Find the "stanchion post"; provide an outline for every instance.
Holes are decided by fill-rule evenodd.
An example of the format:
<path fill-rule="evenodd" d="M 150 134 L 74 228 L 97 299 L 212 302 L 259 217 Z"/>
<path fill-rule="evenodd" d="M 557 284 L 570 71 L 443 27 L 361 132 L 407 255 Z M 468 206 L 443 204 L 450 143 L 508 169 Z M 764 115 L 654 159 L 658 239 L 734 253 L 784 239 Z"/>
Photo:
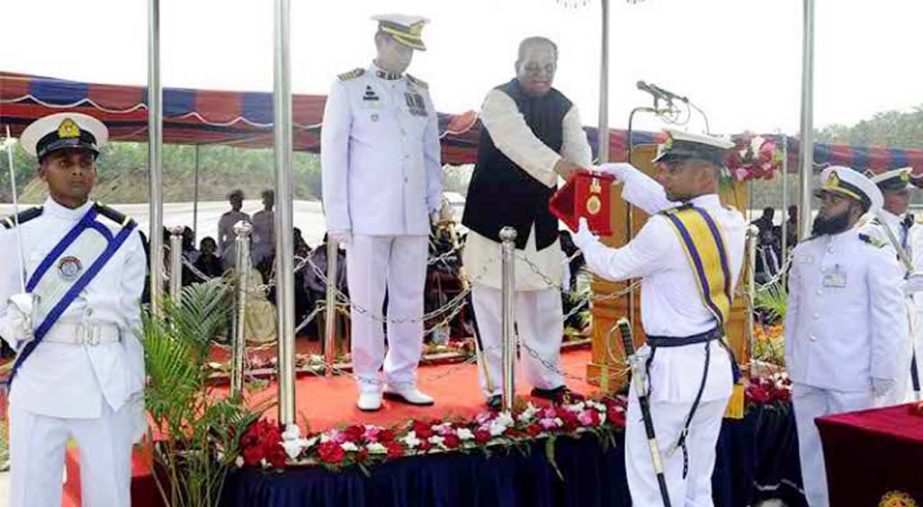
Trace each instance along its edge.
<path fill-rule="evenodd" d="M 183 227 L 176 226 L 171 229 L 170 244 L 170 278 L 169 289 L 170 297 L 175 305 L 180 302 L 182 286 L 182 249 Z"/>
<path fill-rule="evenodd" d="M 747 232 L 747 246 L 748 268 L 747 291 L 748 289 L 748 311 L 747 316 L 749 349 L 748 354 L 751 364 L 753 364 L 753 356 L 755 349 L 755 335 L 754 331 L 755 319 L 754 313 L 755 309 L 756 285 L 755 275 L 756 267 L 756 247 L 759 234 L 759 229 L 753 225 L 749 225 Z M 752 366 L 751 368 L 751 377 L 752 375 Z"/>
<path fill-rule="evenodd" d="M 338 246 L 337 241 L 328 236 L 327 247 L 327 267 L 326 275 L 327 279 L 326 290 L 325 322 L 324 341 L 324 348 L 323 352 L 327 375 L 332 375 L 333 371 L 333 365 L 336 359 L 336 298 L 337 282 L 338 260 Z"/>
<path fill-rule="evenodd" d="M 502 400 L 503 410 L 512 413 L 515 395 L 515 362 L 516 348 L 514 300 L 515 296 L 515 271 L 514 267 L 515 241 L 517 234 L 513 227 L 504 227 L 500 232 L 500 238 L 502 242 L 502 303 L 501 308 L 502 346 L 501 351 L 502 355 L 503 373 Z"/>
<path fill-rule="evenodd" d="M 244 221 L 238 221 L 233 228 L 235 235 L 236 257 L 235 262 L 237 285 L 235 320 L 232 349 L 231 394 L 233 396 L 240 394 L 243 387 L 245 344 L 245 329 L 249 274 L 251 269 L 250 252 L 250 234 L 252 230 L 251 223 Z"/>

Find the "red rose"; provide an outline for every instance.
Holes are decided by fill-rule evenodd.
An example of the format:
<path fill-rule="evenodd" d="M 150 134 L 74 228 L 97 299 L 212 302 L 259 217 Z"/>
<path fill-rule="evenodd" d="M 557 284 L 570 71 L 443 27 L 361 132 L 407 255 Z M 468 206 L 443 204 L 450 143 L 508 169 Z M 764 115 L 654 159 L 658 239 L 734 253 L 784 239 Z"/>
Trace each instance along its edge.
<path fill-rule="evenodd" d="M 243 448 L 242 454 L 245 466 L 258 466 L 263 458 L 263 453 L 261 447 L 255 446 L 257 447 L 247 447 Z"/>
<path fill-rule="evenodd" d="M 383 444 L 387 450 L 387 455 L 389 459 L 401 458 L 404 454 L 404 449 L 403 445 L 398 442 L 391 440 Z"/>
<path fill-rule="evenodd" d="M 284 468 L 286 463 L 287 457 L 280 445 L 278 449 L 271 453 L 266 456 L 267 460 L 273 468 L 280 469 Z"/>
<path fill-rule="evenodd" d="M 345 457 L 345 452 L 340 445 L 332 441 L 322 443 L 318 448 L 318 455 L 322 462 L 333 464 L 339 464 Z"/>
<path fill-rule="evenodd" d="M 388 429 L 384 429 L 378 433 L 378 442 L 384 444 L 388 442 L 392 442 L 395 438 L 395 434 L 392 430 Z"/>
<path fill-rule="evenodd" d="M 626 420 L 625 419 L 625 413 L 614 406 L 607 407 L 607 421 L 614 426 L 619 427 L 625 427 Z"/>
<path fill-rule="evenodd" d="M 435 434 L 432 428 L 432 424 L 427 422 L 418 421 L 414 421 L 412 425 L 412 430 L 420 440 L 425 440 L 431 437 Z"/>
<path fill-rule="evenodd" d="M 560 410 L 559 416 L 563 422 L 562 430 L 566 432 L 571 432 L 575 430 L 579 425 L 579 421 L 574 413 L 564 410 Z"/>
<path fill-rule="evenodd" d="M 454 434 L 449 434 L 444 437 L 443 445 L 444 444 L 446 448 L 451 449 L 457 449 L 461 444 L 460 439 Z"/>
<path fill-rule="evenodd" d="M 369 452 L 367 448 L 363 447 L 359 451 L 356 456 L 356 462 L 358 463 L 362 463 L 368 460 Z"/>
<path fill-rule="evenodd" d="M 355 425 L 345 428 L 342 432 L 346 440 L 346 441 L 356 443 L 361 441 L 365 433 L 365 430 L 362 426 Z"/>
<path fill-rule="evenodd" d="M 490 441 L 491 437 L 490 433 L 485 430 L 478 430 L 474 432 L 474 439 L 476 443 L 481 444 L 485 444 Z"/>
<path fill-rule="evenodd" d="M 427 440 L 422 440 L 418 446 L 419 451 L 424 452 L 428 451 L 432 446 L 432 444 Z"/>
<path fill-rule="evenodd" d="M 533 423 L 526 427 L 525 432 L 528 436 L 533 438 L 537 436 L 541 433 L 541 429 L 537 423 Z"/>

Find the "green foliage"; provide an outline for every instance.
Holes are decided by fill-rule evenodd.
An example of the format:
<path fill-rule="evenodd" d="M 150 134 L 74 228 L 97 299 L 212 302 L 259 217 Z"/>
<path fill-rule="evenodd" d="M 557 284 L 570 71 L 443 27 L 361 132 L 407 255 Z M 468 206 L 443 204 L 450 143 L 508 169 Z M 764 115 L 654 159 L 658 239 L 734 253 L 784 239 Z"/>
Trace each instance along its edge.
<path fill-rule="evenodd" d="M 786 312 L 788 296 L 786 287 L 781 283 L 777 282 L 763 288 L 763 289 L 756 292 L 754 303 L 754 308 L 767 313 L 773 322 L 780 322 L 784 320 Z"/>
<path fill-rule="evenodd" d="M 251 409 L 242 395 L 232 396 L 216 393 L 209 385 L 210 372 L 206 366 L 210 342 L 225 328 L 232 309 L 232 285 L 225 280 L 217 279 L 184 288 L 179 302 L 164 297 L 162 316 L 156 316 L 145 310 L 143 317 L 143 340 L 148 381 L 145 391 L 145 402 L 155 430 L 163 439 L 155 443 L 155 479 L 165 504 L 175 507 L 217 506 L 226 475 L 238 457 L 240 439 L 247 427 L 256 420 L 270 405 L 264 404 Z M 153 434 L 149 432 L 149 439 L 153 442 Z"/>

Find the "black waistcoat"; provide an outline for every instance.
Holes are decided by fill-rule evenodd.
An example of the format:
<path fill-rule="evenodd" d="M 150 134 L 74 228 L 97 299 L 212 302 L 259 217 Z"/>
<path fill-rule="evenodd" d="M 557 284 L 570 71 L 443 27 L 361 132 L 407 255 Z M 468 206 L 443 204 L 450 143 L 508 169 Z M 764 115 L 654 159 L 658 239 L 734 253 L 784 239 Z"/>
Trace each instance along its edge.
<path fill-rule="evenodd" d="M 505 226 L 514 227 L 517 232 L 516 247 L 524 250 L 533 224 L 536 230 L 536 247 L 540 251 L 558 240 L 558 220 L 549 212 L 548 201 L 556 190 L 535 179 L 519 167 L 495 146 L 486 128 L 481 128 L 477 161 L 469 187 L 462 222 L 465 226 L 483 236 L 499 242 L 499 231 Z M 555 89 L 541 97 L 531 97 L 521 91 L 516 79 L 495 88 L 513 99 L 533 134 L 553 151 L 560 153 L 563 142 L 563 119 L 572 106 L 571 101 Z"/>

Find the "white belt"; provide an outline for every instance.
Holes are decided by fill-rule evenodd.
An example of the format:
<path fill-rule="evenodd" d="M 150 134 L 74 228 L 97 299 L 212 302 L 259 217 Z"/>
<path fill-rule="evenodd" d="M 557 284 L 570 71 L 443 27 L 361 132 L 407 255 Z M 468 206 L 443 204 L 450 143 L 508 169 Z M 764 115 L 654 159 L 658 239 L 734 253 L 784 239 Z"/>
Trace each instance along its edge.
<path fill-rule="evenodd" d="M 101 344 L 115 343 L 120 341 L 120 331 L 118 326 L 111 324 L 86 324 L 56 323 L 45 336 L 43 342 L 75 344 L 94 346 Z"/>

